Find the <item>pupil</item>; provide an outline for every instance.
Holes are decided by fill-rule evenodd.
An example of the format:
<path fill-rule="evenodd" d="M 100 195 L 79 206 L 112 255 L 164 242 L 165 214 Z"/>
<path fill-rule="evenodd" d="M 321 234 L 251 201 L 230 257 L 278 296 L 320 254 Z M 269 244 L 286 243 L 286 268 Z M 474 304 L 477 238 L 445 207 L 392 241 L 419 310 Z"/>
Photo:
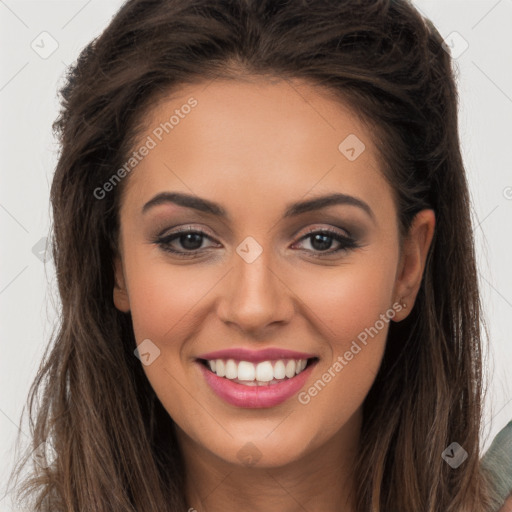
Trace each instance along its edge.
<path fill-rule="evenodd" d="M 333 238 L 328 235 L 322 234 L 317 234 L 313 236 L 312 245 L 316 250 L 324 250 L 329 249 L 332 243 L 332 239 Z"/>
<path fill-rule="evenodd" d="M 194 250 L 200 248 L 202 241 L 202 235 L 195 233 L 188 233 L 190 234 L 181 235 L 180 242 L 185 249 Z"/>

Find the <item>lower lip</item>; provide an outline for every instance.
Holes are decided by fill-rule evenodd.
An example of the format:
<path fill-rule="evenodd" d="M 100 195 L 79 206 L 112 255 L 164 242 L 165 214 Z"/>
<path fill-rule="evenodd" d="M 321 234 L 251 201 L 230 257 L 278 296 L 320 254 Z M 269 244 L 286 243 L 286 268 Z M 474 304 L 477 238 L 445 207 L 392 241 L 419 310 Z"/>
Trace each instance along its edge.
<path fill-rule="evenodd" d="M 205 379 L 212 390 L 221 398 L 230 404 L 238 407 L 249 408 L 267 408 L 279 405 L 298 392 L 304 385 L 311 373 L 316 361 L 309 364 L 305 370 L 290 379 L 286 379 L 281 383 L 264 386 L 246 386 L 218 376 L 206 368 L 203 363 L 198 363 Z"/>

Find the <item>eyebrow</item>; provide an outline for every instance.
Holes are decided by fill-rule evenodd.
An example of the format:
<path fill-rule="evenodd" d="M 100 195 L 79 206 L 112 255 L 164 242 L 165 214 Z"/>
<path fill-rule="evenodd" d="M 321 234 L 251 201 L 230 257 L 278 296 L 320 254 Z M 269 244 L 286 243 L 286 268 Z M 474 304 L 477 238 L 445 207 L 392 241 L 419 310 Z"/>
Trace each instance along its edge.
<path fill-rule="evenodd" d="M 327 195 L 321 196 L 312 199 L 301 201 L 288 205 L 282 218 L 287 218 L 297 216 L 304 213 L 317 210 L 335 205 L 348 205 L 357 207 L 361 209 L 365 212 L 375 221 L 374 213 L 368 204 L 362 200 L 353 196 L 340 193 L 335 193 Z M 146 203 L 141 210 L 143 214 L 155 206 L 170 203 L 208 213 L 229 220 L 229 216 L 226 210 L 218 204 L 209 200 L 193 195 L 175 192 L 164 192 L 158 194 Z"/>

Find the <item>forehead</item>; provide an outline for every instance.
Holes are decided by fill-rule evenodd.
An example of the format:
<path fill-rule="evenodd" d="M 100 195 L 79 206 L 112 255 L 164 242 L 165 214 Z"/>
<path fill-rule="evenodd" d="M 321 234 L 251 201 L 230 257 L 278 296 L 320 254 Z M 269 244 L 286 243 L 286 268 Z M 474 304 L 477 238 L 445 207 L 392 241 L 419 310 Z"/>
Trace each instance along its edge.
<path fill-rule="evenodd" d="M 272 81 L 260 79 L 255 81 L 220 80 L 184 86 L 161 100 L 144 118 L 144 129 L 134 150 L 144 145 L 151 146 L 129 177 L 127 185 L 127 197 L 135 188 L 140 201 L 167 188 L 207 196 L 229 193 L 232 206 L 246 207 L 250 204 L 258 205 L 262 202 L 282 203 L 284 196 L 298 198 L 310 193 L 337 191 L 358 195 L 365 194 L 368 201 L 380 201 L 389 188 L 380 170 L 380 163 L 371 132 L 351 108 L 324 89 L 302 82 L 286 80 Z"/>

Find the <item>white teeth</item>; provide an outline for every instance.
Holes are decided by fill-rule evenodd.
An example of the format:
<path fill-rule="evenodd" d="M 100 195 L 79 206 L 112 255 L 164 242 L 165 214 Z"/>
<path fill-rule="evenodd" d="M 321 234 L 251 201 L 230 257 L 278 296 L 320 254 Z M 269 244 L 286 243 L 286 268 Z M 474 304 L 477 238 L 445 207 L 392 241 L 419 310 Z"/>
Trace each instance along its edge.
<path fill-rule="evenodd" d="M 233 359 L 229 359 L 226 364 L 225 371 L 225 377 L 228 379 L 236 379 L 238 375 L 238 370 L 237 365 Z"/>
<path fill-rule="evenodd" d="M 284 379 L 286 375 L 285 372 L 285 366 L 283 361 L 279 360 L 275 363 L 274 368 L 274 378 L 277 379 Z"/>
<path fill-rule="evenodd" d="M 303 371 L 307 363 L 307 361 L 305 360 L 299 360 L 297 363 L 295 372 L 298 374 L 302 371 Z"/>
<path fill-rule="evenodd" d="M 304 370 L 307 364 L 307 359 L 296 360 L 290 359 L 291 360 L 263 361 L 256 364 L 246 361 L 236 361 L 232 359 L 225 361 L 221 359 L 207 361 L 210 370 L 218 376 L 232 380 L 243 381 L 241 383 L 251 386 L 272 384 L 276 380 L 290 379 Z"/>
<path fill-rule="evenodd" d="M 223 360 L 219 359 L 215 361 L 216 370 L 211 369 L 220 377 L 224 377 L 225 375 L 225 365 Z"/>
<path fill-rule="evenodd" d="M 269 360 L 264 362 L 257 363 L 256 370 L 256 380 L 263 382 L 269 382 L 274 379 L 274 374 L 272 364 Z"/>
<path fill-rule="evenodd" d="M 254 364 L 245 361 L 241 361 L 238 365 L 238 379 L 241 380 L 253 381 L 255 378 L 255 369 Z"/>
<path fill-rule="evenodd" d="M 295 375 L 296 365 L 295 361 L 293 360 L 289 360 L 286 365 L 285 372 L 286 377 L 291 378 Z"/>

